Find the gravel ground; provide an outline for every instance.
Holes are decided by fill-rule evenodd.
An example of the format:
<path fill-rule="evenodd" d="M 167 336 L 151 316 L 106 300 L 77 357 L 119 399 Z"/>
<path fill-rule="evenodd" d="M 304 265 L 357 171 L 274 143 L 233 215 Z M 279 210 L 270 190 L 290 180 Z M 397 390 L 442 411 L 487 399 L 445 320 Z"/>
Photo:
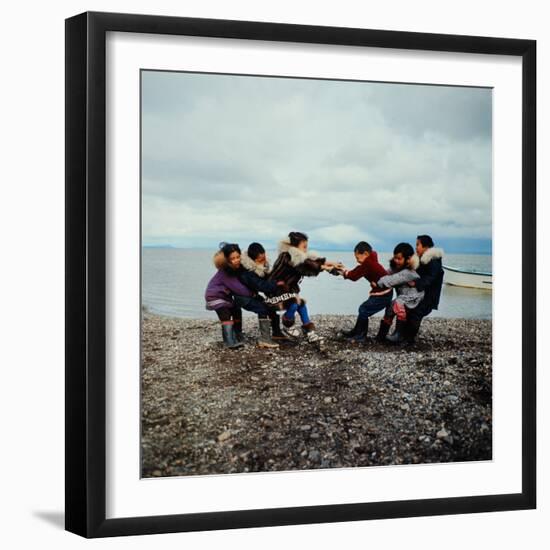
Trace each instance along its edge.
<path fill-rule="evenodd" d="M 144 312 L 142 342 L 142 475 L 146 477 L 293 470 L 340 467 L 490 460 L 492 456 L 492 358 L 490 321 L 455 319 L 425 319 L 416 345 L 410 348 L 387 346 L 372 342 L 356 346 L 336 339 L 337 329 L 351 327 L 354 319 L 348 316 L 317 316 L 313 319 L 326 340 L 322 349 L 302 341 L 283 345 L 275 351 L 256 348 L 256 320 L 245 317 L 246 348 L 226 351 L 221 342 L 221 333 L 218 321 L 167 318 Z M 379 322 L 371 323 L 370 336 L 374 336 Z"/>

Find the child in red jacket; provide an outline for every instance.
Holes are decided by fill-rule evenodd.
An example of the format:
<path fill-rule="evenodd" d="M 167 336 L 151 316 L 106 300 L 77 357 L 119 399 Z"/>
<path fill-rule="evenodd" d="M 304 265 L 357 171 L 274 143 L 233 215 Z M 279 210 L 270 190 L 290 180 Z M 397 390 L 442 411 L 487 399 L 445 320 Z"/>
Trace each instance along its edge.
<path fill-rule="evenodd" d="M 386 270 L 379 262 L 376 251 L 372 249 L 371 245 L 365 241 L 361 241 L 354 247 L 354 254 L 358 264 L 354 269 L 350 270 L 346 269 L 345 266 L 338 266 L 344 278 L 353 281 L 365 278 L 369 283 L 376 282 L 382 277 L 388 274 Z M 341 331 L 341 335 L 353 342 L 359 343 L 365 341 L 367 335 L 370 316 L 385 309 L 392 302 L 393 289 L 389 288 L 375 296 L 371 296 L 359 306 L 358 315 L 355 325 L 350 331 Z M 383 340 L 387 334 L 380 334 L 386 329 L 381 325 L 377 339 Z"/>

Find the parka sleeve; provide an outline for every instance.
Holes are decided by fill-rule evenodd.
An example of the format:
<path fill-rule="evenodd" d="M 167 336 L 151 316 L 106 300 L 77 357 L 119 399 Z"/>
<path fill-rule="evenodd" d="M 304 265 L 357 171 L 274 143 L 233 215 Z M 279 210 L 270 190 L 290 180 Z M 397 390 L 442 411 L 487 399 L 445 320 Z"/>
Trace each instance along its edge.
<path fill-rule="evenodd" d="M 395 287 L 414 280 L 418 280 L 420 278 L 418 274 L 414 271 L 409 269 L 404 269 L 391 274 L 387 275 L 380 278 L 377 283 L 377 286 L 383 288 L 390 288 Z"/>
<path fill-rule="evenodd" d="M 251 296 L 253 293 L 247 285 L 243 282 L 239 276 L 228 276 L 224 281 L 224 283 L 230 293 L 235 294 L 233 295 Z"/>
<path fill-rule="evenodd" d="M 317 258 L 313 259 L 309 258 L 303 262 L 295 267 L 296 271 L 303 276 L 316 276 L 321 272 L 321 267 L 325 262 L 327 258 Z"/>
<path fill-rule="evenodd" d="M 266 294 L 272 294 L 277 292 L 278 287 L 275 281 L 271 280 L 267 280 L 260 277 L 256 274 L 252 272 L 243 272 L 240 276 L 241 281 L 244 285 L 253 290 L 257 292 L 262 292 Z"/>
<path fill-rule="evenodd" d="M 349 271 L 344 275 L 344 278 L 352 281 L 356 281 L 365 276 L 367 272 L 367 267 L 365 263 L 363 263 L 356 266 L 356 267 Z"/>
<path fill-rule="evenodd" d="M 416 283 L 415 285 L 418 291 L 422 291 L 433 284 L 434 282 L 441 273 L 442 269 L 440 261 L 431 260 L 427 265 L 427 272 L 422 275 Z"/>

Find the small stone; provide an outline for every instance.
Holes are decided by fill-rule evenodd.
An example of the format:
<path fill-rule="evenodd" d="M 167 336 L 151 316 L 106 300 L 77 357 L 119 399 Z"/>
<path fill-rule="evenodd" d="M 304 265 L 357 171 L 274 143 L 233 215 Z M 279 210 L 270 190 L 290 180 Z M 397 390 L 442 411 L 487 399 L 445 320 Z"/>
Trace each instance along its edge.
<path fill-rule="evenodd" d="M 232 434 L 230 430 L 227 430 L 218 435 L 218 440 L 220 443 L 225 441 L 229 439 L 230 438 Z"/>
<path fill-rule="evenodd" d="M 449 380 L 445 380 L 443 383 L 444 386 L 450 386 L 451 384 L 451 382 Z"/>
<path fill-rule="evenodd" d="M 301 431 L 307 431 L 311 430 L 311 425 L 305 424 L 306 425 L 302 425 L 300 428 Z"/>
<path fill-rule="evenodd" d="M 325 403 L 330 403 L 332 402 L 332 398 L 330 397 L 325 397 L 324 400 Z"/>
<path fill-rule="evenodd" d="M 319 461 L 320 457 L 320 452 L 316 450 L 313 450 L 309 452 L 308 459 L 315 462 Z"/>
<path fill-rule="evenodd" d="M 443 439 L 449 436 L 450 435 L 448 431 L 445 429 L 443 428 L 436 433 L 436 437 L 439 439 Z"/>

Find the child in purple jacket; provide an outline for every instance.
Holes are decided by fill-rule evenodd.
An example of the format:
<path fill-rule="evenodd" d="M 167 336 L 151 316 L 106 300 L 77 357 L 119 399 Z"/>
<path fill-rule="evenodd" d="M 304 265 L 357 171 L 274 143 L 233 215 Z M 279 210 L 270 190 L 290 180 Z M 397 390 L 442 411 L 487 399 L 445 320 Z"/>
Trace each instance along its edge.
<path fill-rule="evenodd" d="M 277 313 L 270 310 L 258 294 L 240 281 L 239 274 L 242 269 L 241 264 L 241 250 L 237 244 L 228 244 L 224 243 L 214 258 L 214 263 L 218 270 L 208 283 L 205 293 L 206 309 L 215 311 L 221 323 L 224 343 L 229 348 L 237 348 L 243 346 L 238 335 L 242 335 L 242 318 L 241 307 L 258 315 L 259 321 L 260 337 L 258 341 L 259 348 L 275 348 L 279 345 L 271 340 L 271 323 L 270 318 Z"/>

